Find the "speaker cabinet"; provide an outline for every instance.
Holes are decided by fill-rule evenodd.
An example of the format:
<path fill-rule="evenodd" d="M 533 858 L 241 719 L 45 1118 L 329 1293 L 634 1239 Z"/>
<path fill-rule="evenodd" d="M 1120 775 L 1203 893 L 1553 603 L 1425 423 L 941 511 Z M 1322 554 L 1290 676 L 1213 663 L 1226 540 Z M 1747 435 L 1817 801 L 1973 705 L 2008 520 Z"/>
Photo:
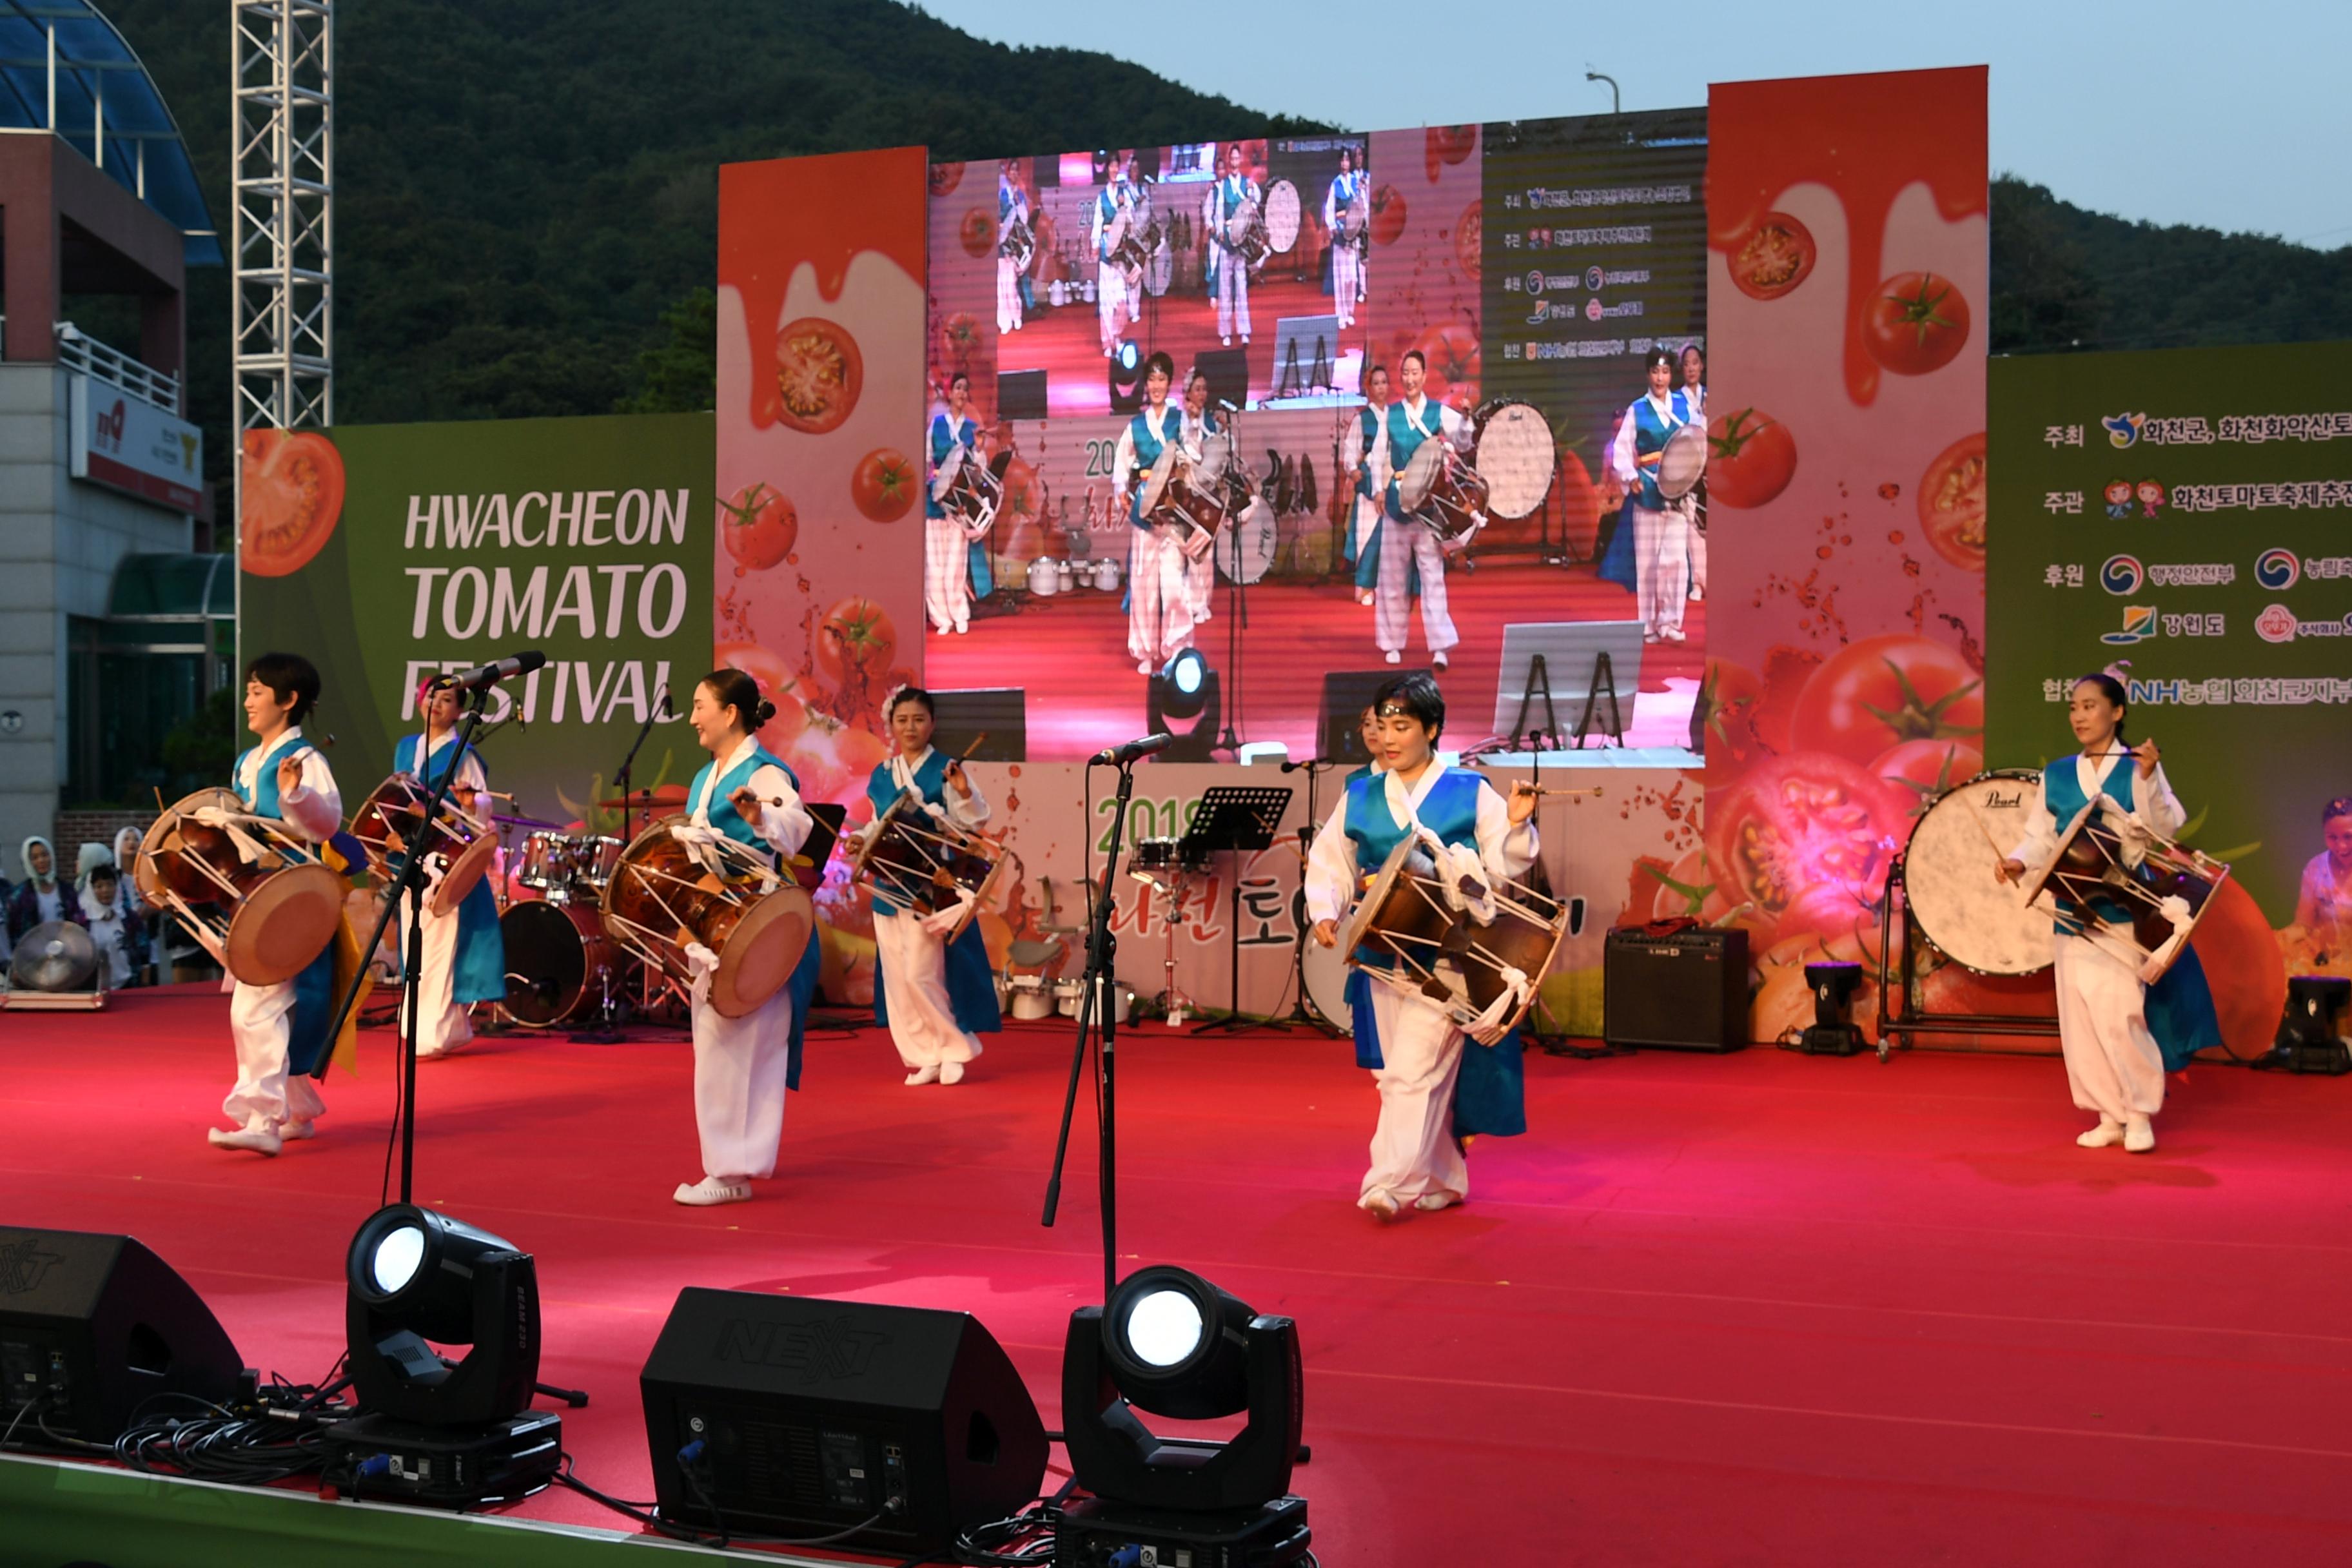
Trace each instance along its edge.
<path fill-rule="evenodd" d="M 145 1402 L 169 1393 L 225 1404 L 238 1391 L 243 1365 L 230 1339 L 195 1290 L 155 1253 L 128 1236 L 0 1227 L 0 1374 L 5 1374 L 5 1395 L 0 1395 L 0 1426 L 26 1412 L 25 1431 L 43 1420 L 51 1431 L 92 1442 L 111 1442 Z"/>
<path fill-rule="evenodd" d="M 1209 395 L 1212 400 L 1223 399 L 1244 408 L 1249 407 L 1250 371 L 1248 352 L 1243 346 L 1207 348 L 1194 357 L 1193 368 L 1209 380 Z M 1183 389 L 1171 389 L 1171 400 L 1181 397 Z M 1180 360 L 1179 375 L 1184 374 Z"/>
<path fill-rule="evenodd" d="M 1373 693 L 1387 681 L 1410 673 L 1430 673 L 1426 668 L 1389 667 L 1375 669 L 1327 671 L 1323 678 L 1318 731 L 1318 755 L 1326 760 L 1357 765 L 1371 760 L 1362 742 L 1360 721 L 1363 710 L 1370 705 Z"/>
<path fill-rule="evenodd" d="M 681 1292 L 640 1378 L 656 1491 L 664 1517 L 706 1527 L 803 1537 L 846 1531 L 839 1544 L 906 1555 L 945 1552 L 961 1529 L 1008 1516 L 1039 1495 L 1048 1446 L 1036 1408 L 1005 1352 L 975 1318 L 957 1312 L 689 1287 Z M 682 1462 L 680 1452 L 699 1442 L 698 1454 Z"/>
<path fill-rule="evenodd" d="M 1001 371 L 997 381 L 997 418 L 1003 420 L 1044 420 L 1049 416 L 1047 372 L 1042 369 Z"/>
<path fill-rule="evenodd" d="M 1635 927 L 1610 931 L 1604 945 L 1604 1037 L 1609 1044 L 1728 1052 L 1748 1044 L 1748 933 L 1735 929 L 1689 929 L 1654 937 Z"/>

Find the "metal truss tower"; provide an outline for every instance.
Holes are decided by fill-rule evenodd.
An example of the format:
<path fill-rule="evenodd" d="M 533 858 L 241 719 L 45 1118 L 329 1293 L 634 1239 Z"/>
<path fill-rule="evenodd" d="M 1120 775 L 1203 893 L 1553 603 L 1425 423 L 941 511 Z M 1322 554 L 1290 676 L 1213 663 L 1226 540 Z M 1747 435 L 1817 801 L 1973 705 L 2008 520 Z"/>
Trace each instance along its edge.
<path fill-rule="evenodd" d="M 231 265 L 237 433 L 265 427 L 319 427 L 332 424 L 332 353 L 333 0 L 232 0 L 235 128 Z"/>

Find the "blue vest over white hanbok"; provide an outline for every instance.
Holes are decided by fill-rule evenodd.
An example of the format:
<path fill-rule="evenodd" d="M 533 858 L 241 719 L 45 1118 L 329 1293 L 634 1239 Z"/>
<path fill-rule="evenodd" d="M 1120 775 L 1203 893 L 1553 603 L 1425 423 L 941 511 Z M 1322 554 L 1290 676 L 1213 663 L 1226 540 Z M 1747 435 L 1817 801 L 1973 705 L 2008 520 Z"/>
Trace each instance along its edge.
<path fill-rule="evenodd" d="M 2200 1050 L 2223 1044 L 2210 987 L 2194 948 L 2185 945 L 2165 973 L 2146 989 L 2144 1009 L 2150 1034 L 2158 1044 L 2168 1070 L 2179 1070 Z M 2071 756 L 2048 765 L 2043 773 L 2043 800 L 2062 833 L 2088 803 L 2076 758 Z M 2132 911 L 2120 901 L 2103 894 L 2094 896 L 2087 909 L 2072 899 L 2060 898 L 2057 929 L 2065 935 L 2080 934 L 2086 912 L 2103 921 L 2128 924 Z M 2126 812 L 2134 809 L 2137 770 L 2127 757 L 2110 770 L 2099 791 Z"/>
<path fill-rule="evenodd" d="M 959 444 L 966 447 L 966 462 L 978 461 L 977 426 L 968 416 L 957 426 L 947 412 L 936 413 L 929 427 L 930 474 L 935 477 L 952 448 Z M 992 572 L 987 550 L 982 542 L 973 540 L 965 546 L 973 595 L 983 597 L 992 591 Z M 928 484 L 925 492 L 925 515 L 929 518 L 944 518 L 947 512 Z"/>
<path fill-rule="evenodd" d="M 288 1072 L 322 1077 L 331 1042 L 329 1033 L 338 1001 L 334 987 L 335 947 L 332 942 L 292 980 L 296 1002 L 289 1022 Z M 282 742 L 265 754 L 257 771 L 254 787 L 249 793 L 243 784 L 244 767 L 253 750 L 240 754 L 232 769 L 232 781 L 237 794 L 255 816 L 284 821 L 277 774 L 279 763 L 315 749 L 305 737 Z"/>
<path fill-rule="evenodd" d="M 997 1031 L 1002 1026 L 992 968 L 976 917 L 946 949 L 945 978 L 952 1014 L 958 1028 L 971 1034 Z M 945 755 L 934 748 L 913 774 L 913 785 L 928 805 L 946 805 Z M 899 789 L 887 761 L 875 766 L 866 793 L 877 816 L 898 799 Z M 877 874 L 871 902 L 877 916 L 899 915 L 907 909 L 901 899 L 890 897 L 892 883 L 886 874 Z M 878 951 L 873 1007 L 877 1025 L 888 1027 L 887 1005 Z"/>
<path fill-rule="evenodd" d="M 1129 427 L 1138 466 L 1147 471 L 1157 463 L 1165 447 L 1181 442 L 1182 414 L 1181 407 L 1172 402 L 1164 405 L 1157 429 L 1154 426 L 1150 409 L 1148 405 L 1132 417 Z M 1137 484 L 1130 500 L 1130 522 L 1136 529 L 1148 528 L 1142 507 L 1142 485 Z"/>
<path fill-rule="evenodd" d="M 1669 394 L 1670 416 L 1663 421 L 1649 397 L 1639 398 L 1629 407 L 1628 417 L 1633 422 L 1638 486 L 1637 505 L 1653 511 L 1664 510 L 1666 502 L 1658 487 L 1658 464 L 1640 465 L 1639 458 L 1662 451 L 1670 435 L 1692 421 L 1689 407 L 1681 391 Z"/>
<path fill-rule="evenodd" d="M 502 1001 L 505 995 L 505 957 L 497 900 L 490 878 L 485 874 L 459 904 L 457 935 L 454 955 L 451 996 L 458 1003 Z M 394 770 L 417 777 L 428 790 L 438 786 L 443 773 L 456 770 L 460 764 L 459 750 L 452 740 L 434 753 L 436 769 L 429 777 L 420 761 L 425 743 L 423 735 L 404 736 L 394 748 Z M 479 762 L 479 755 L 469 747 L 465 752 Z"/>
<path fill-rule="evenodd" d="M 1400 399 L 1389 405 L 1385 416 L 1390 478 L 1384 493 L 1386 516 L 1401 521 L 1410 521 L 1402 505 L 1398 479 L 1425 440 L 1442 437 L 1444 414 L 1440 405 L 1424 397 L 1419 423 L 1414 418 L 1405 400 Z"/>
<path fill-rule="evenodd" d="M 1491 1048 L 1466 1039 L 1453 1106 L 1456 1135 L 1515 1135 L 1525 1131 L 1523 1043 L 1517 1028 Z M 1389 805 L 1385 773 L 1365 773 L 1347 784 L 1344 828 L 1354 847 L 1359 880 L 1377 874 L 1411 829 L 1396 818 Z M 1432 786 L 1417 808 L 1420 824 L 1444 843 L 1476 849 L 1479 792 L 1491 787 L 1478 773 L 1449 768 Z M 1378 983 L 1366 978 L 1354 1031 L 1360 1067 L 1376 1070 L 1383 1065 L 1375 1026 L 1371 1025 L 1370 985 Z M 1366 948 L 1355 954 L 1360 963 L 1383 970 L 1394 966 L 1386 954 Z M 1357 1007 L 1357 993 L 1349 994 L 1350 1007 Z"/>
<path fill-rule="evenodd" d="M 784 773 L 797 794 L 800 783 L 789 766 L 761 747 L 755 747 L 751 755 L 714 782 L 715 763 L 706 763 L 694 778 L 688 793 L 688 815 L 702 810 L 712 827 L 734 842 L 749 847 L 774 865 L 777 853 L 736 810 L 730 798 L 761 766 L 774 766 Z M 793 1001 L 786 1087 L 796 1089 L 799 1086 L 807 1014 L 816 988 L 821 963 L 820 935 L 814 928 L 803 956 L 785 986 Z"/>

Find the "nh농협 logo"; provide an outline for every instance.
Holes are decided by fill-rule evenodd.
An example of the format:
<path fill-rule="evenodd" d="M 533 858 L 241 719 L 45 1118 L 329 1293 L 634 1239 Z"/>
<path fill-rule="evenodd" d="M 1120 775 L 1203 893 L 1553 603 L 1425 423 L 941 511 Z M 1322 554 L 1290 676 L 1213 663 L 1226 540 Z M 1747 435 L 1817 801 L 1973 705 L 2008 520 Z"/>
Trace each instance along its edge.
<path fill-rule="evenodd" d="M 2135 556 L 2127 554 L 2116 554 L 2106 559 L 2100 570 L 2100 582 L 2103 588 L 2111 595 L 2127 596 L 2137 592 L 2147 578 L 2142 563 Z"/>
<path fill-rule="evenodd" d="M 2255 565 L 2255 574 L 2258 584 L 2266 591 L 2278 592 L 2293 586 L 2300 579 L 2301 570 L 2299 559 L 2293 551 L 2273 548 L 2264 552 L 2259 556 Z"/>

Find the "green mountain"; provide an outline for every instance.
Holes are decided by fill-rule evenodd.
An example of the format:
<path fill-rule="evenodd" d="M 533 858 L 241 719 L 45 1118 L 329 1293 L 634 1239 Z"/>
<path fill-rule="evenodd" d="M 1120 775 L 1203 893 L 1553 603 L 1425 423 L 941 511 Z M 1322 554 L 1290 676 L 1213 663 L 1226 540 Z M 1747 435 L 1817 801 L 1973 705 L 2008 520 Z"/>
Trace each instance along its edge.
<path fill-rule="evenodd" d="M 337 419 L 347 422 L 499 417 L 709 405 L 718 165 L 724 162 L 915 143 L 950 158 L 1307 131 L 1314 127 L 1192 91 L 1104 54 L 987 44 L 894 0 L 702 0 L 690 6 L 601 0 L 347 0 L 338 13 Z M 2352 336 L 2352 247 L 2322 254 L 2269 238 L 2131 223 L 2071 206 L 2041 188 L 2006 176 L 1993 187 L 1994 352 Z M 218 0 L 100 0 L 155 77 L 186 136 L 226 238 L 230 10 Z M 191 405 L 205 417 L 211 477 L 225 480 L 229 456 L 228 282 L 218 273 L 195 275 L 190 307 Z M 71 302 L 101 337 L 117 331 L 102 301 Z"/>

